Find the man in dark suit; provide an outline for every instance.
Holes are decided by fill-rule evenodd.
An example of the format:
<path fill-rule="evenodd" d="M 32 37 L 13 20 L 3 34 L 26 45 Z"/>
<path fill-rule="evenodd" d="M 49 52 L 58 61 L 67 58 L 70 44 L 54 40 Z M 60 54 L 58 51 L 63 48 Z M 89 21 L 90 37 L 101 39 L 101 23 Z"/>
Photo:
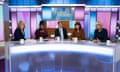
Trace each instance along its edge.
<path fill-rule="evenodd" d="M 60 37 L 61 40 L 68 39 L 67 30 L 64 28 L 63 27 L 61 22 L 58 22 L 58 27 L 55 31 L 55 37 Z"/>

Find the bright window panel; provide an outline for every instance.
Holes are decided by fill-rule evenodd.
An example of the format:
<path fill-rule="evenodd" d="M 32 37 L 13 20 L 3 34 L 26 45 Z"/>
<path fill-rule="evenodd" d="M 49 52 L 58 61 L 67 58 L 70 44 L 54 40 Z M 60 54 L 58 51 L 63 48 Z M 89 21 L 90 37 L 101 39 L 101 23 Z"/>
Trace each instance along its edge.
<path fill-rule="evenodd" d="M 72 21 L 68 22 L 71 23 L 69 25 L 71 29 L 73 29 L 75 25 L 75 22 L 77 21 Z"/>
<path fill-rule="evenodd" d="M 47 7 L 43 7 L 42 10 L 42 16 L 43 20 L 50 20 L 52 17 L 52 12 L 51 8 Z"/>
<path fill-rule="evenodd" d="M 56 20 L 73 20 L 74 19 L 73 15 L 73 11 L 72 8 L 69 8 L 64 7 L 60 8 L 55 8 L 53 12 L 53 16 L 52 19 L 55 19 L 56 17 Z"/>
<path fill-rule="evenodd" d="M 96 11 L 91 11 L 90 14 L 90 38 L 93 38 L 94 37 L 94 33 L 96 25 L 96 20 L 97 14 L 96 16 Z"/>

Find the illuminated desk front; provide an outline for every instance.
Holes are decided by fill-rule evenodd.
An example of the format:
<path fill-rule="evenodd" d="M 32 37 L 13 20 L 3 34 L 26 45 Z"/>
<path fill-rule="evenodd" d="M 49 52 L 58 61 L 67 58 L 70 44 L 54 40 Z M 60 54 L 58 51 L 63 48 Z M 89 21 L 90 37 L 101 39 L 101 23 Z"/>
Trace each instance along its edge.
<path fill-rule="evenodd" d="M 86 42 L 81 42 L 73 43 L 75 42 L 70 42 L 64 41 L 66 42 L 47 42 L 31 44 L 32 43 L 27 43 L 23 45 L 15 44 L 17 43 L 12 43 L 8 46 L 7 51 L 9 52 L 5 55 L 7 56 L 6 61 L 6 65 L 9 65 L 7 66 L 6 67 L 6 72 L 119 72 L 118 68 L 117 70 L 117 65 L 119 65 L 119 57 L 117 57 L 117 53 L 119 49 L 116 45 L 114 46 L 107 46 L 103 43 L 99 44 L 95 44 L 91 42 L 92 43 L 85 41 Z M 115 50 L 118 49 L 117 51 Z"/>

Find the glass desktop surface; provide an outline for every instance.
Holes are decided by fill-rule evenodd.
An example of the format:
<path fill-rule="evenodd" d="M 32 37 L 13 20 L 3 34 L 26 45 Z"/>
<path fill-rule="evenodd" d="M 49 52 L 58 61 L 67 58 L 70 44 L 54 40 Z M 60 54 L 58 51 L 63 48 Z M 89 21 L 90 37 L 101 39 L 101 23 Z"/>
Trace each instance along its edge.
<path fill-rule="evenodd" d="M 9 44 L 8 51 L 9 51 L 8 56 L 8 65 L 9 69 L 8 72 L 113 72 L 114 70 L 114 50 L 112 46 L 106 46 L 106 44 L 105 43 L 95 44 L 91 42 L 86 41 L 76 42 L 66 41 L 58 42 L 54 41 L 50 41 L 49 42 L 45 42 L 27 43 L 23 44 L 25 45 L 20 45 L 19 42 L 14 42 Z"/>

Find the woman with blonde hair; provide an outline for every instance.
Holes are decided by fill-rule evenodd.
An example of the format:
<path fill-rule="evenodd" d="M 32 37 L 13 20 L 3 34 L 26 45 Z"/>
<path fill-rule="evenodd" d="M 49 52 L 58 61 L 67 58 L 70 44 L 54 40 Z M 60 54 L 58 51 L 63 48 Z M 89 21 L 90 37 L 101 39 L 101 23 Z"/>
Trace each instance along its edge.
<path fill-rule="evenodd" d="M 25 32 L 24 34 L 25 25 L 23 21 L 19 21 L 18 25 L 14 33 L 14 41 L 19 41 L 21 39 L 25 39 Z"/>
<path fill-rule="evenodd" d="M 108 34 L 106 29 L 102 27 L 102 26 L 101 22 L 96 22 L 96 29 L 94 33 L 94 40 L 92 41 L 97 42 L 106 42 L 108 38 Z"/>

